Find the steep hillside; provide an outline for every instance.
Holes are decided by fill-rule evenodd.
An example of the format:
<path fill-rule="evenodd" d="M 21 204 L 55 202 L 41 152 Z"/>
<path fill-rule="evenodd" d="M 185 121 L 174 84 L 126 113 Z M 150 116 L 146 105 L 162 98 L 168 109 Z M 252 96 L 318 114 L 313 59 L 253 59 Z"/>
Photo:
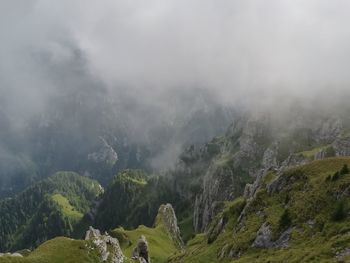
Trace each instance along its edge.
<path fill-rule="evenodd" d="M 154 227 L 147 227 L 142 225 L 133 230 L 126 230 L 123 228 L 119 228 L 115 229 L 111 232 L 111 236 L 115 237 L 118 239 L 125 256 L 130 257 L 136 245 L 138 240 L 142 235 L 146 237 L 149 245 L 149 250 L 151 262 L 158 263 L 166 263 L 169 256 L 183 248 L 183 244 L 180 235 L 174 210 L 171 205 L 162 205 L 159 209 Z"/>
<path fill-rule="evenodd" d="M 332 117 L 318 113 L 303 112 L 299 110 L 295 110 L 288 119 L 276 119 L 276 115 L 258 115 L 248 114 L 235 121 L 224 136 L 218 137 L 201 147 L 190 147 L 181 156 L 176 168 L 170 173 L 173 178 L 174 187 L 183 200 L 185 199 L 192 205 L 187 209 L 192 212 L 183 217 L 179 215 L 180 220 L 184 222 L 193 221 L 194 230 L 198 233 L 207 231 L 210 223 L 215 216 L 223 201 L 231 201 L 243 194 L 246 184 L 254 182 L 256 178 L 260 177 L 266 169 L 283 169 L 318 159 L 334 156 L 350 156 L 349 121 L 347 117 Z"/>
<path fill-rule="evenodd" d="M 110 186 L 106 190 L 102 197 L 97 209 L 93 224 L 98 228 L 104 230 L 109 230 L 122 225 L 125 228 L 135 228 L 140 225 L 152 226 L 158 211 L 159 206 L 163 203 L 176 203 L 180 200 L 178 196 L 167 179 L 163 177 L 146 175 L 142 170 L 125 170 L 117 175 Z"/>
<path fill-rule="evenodd" d="M 350 229 L 349 213 L 350 209 L 350 172 L 348 168 L 350 164 L 350 157 L 340 157 L 314 161 L 305 165 L 289 169 L 283 172 L 272 170 L 266 172 L 259 183 L 259 187 L 253 196 L 245 198 L 241 197 L 233 201 L 224 203 L 223 211 L 217 215 L 211 224 L 206 234 L 200 234 L 190 241 L 186 251 L 173 257 L 171 262 L 291 262 L 347 262 L 350 258 L 350 238 L 348 234 Z"/>
<path fill-rule="evenodd" d="M 102 188 L 97 182 L 90 179 L 71 172 L 60 172 L 34 185 L 13 198 L 8 198 L 0 201 L 0 250 L 3 251 L 35 247 L 44 241 L 50 238 L 61 235 L 65 235 L 69 236 L 73 233 L 75 225 L 82 219 L 83 215 L 89 211 L 97 196 L 101 194 Z"/>

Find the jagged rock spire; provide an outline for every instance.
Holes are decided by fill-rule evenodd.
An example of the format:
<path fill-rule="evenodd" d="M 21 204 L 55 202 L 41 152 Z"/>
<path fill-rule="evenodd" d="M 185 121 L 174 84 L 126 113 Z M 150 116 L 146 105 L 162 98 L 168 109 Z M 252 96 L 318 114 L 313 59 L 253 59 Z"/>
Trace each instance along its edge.
<path fill-rule="evenodd" d="M 184 247 L 184 243 L 181 237 L 180 230 L 177 223 L 177 220 L 175 212 L 171 204 L 164 204 L 166 205 L 161 205 L 158 211 L 158 214 L 156 218 L 155 226 L 159 226 L 160 224 L 164 225 L 165 228 L 169 235 L 172 239 L 177 247 L 181 249 Z"/>

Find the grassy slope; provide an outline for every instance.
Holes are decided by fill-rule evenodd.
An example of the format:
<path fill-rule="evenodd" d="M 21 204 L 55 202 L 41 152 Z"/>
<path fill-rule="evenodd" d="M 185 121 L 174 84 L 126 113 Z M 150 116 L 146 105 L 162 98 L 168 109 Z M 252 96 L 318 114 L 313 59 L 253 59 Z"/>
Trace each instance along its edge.
<path fill-rule="evenodd" d="M 256 199 L 252 202 L 247 211 L 247 216 L 243 227 L 238 225 L 237 219 L 242 206 L 243 199 L 238 199 L 232 202 L 227 202 L 224 212 L 218 215 L 217 219 L 226 218 L 228 222 L 224 230 L 212 244 L 208 244 L 208 236 L 204 234 L 198 235 L 188 243 L 187 251 L 171 258 L 173 262 L 218 262 L 218 253 L 223 252 L 227 255 L 230 253 L 242 256 L 236 258 L 227 256 L 220 262 L 237 262 L 241 263 L 254 262 L 336 262 L 334 258 L 336 252 L 341 251 L 345 248 L 350 247 L 350 222 L 349 217 L 339 220 L 333 219 L 336 208 L 340 203 L 344 204 L 345 214 L 349 212 L 350 202 L 349 192 L 345 194 L 340 198 L 335 198 L 350 186 L 350 175 L 343 175 L 336 181 L 326 180 L 328 176 L 340 170 L 344 164 L 350 165 L 350 158 L 331 158 L 319 161 L 315 161 L 301 167 L 292 169 L 281 175 L 286 178 L 299 178 L 293 183 L 289 183 L 287 187 L 278 193 L 269 194 L 265 186 L 275 177 L 272 172 L 266 177 L 263 185 L 258 192 Z M 262 223 L 267 222 L 271 227 L 273 239 L 277 239 L 282 231 L 280 221 L 282 215 L 287 208 L 290 213 L 291 227 L 294 227 L 288 249 L 255 249 L 251 246 Z M 307 224 L 309 220 L 313 220 L 313 225 Z M 350 259 L 345 257 L 344 262 Z"/>
<path fill-rule="evenodd" d="M 174 244 L 172 240 L 162 225 L 158 225 L 158 226 L 154 228 L 150 228 L 145 226 L 140 226 L 134 230 L 125 230 L 122 228 L 118 228 L 112 231 L 111 235 L 117 238 L 120 242 L 120 244 L 124 253 L 126 257 L 131 257 L 132 251 L 136 246 L 138 240 L 141 235 L 145 236 L 148 242 L 149 246 L 149 251 L 152 263 L 162 263 L 167 262 L 167 258 L 175 252 L 178 251 Z"/>
<path fill-rule="evenodd" d="M 77 211 L 75 207 L 72 206 L 67 198 L 60 194 L 55 194 L 51 196 L 52 200 L 58 205 L 63 215 L 67 217 L 71 218 L 76 222 L 82 219 L 83 215 L 81 212 Z"/>
<path fill-rule="evenodd" d="M 0 257 L 0 262 L 3 263 L 67 263 L 96 263 L 101 262 L 95 253 L 87 248 L 87 241 L 68 239 L 70 238 L 59 237 L 46 242 L 40 246 L 28 256 L 23 258 L 7 257 Z"/>

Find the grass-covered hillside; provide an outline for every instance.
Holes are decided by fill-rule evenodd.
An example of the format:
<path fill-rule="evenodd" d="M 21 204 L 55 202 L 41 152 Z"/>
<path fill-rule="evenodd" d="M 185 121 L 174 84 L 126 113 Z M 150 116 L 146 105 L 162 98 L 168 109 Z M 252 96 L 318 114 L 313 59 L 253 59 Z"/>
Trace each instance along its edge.
<path fill-rule="evenodd" d="M 44 243 L 27 256 L 25 257 L 20 257 L 6 256 L 0 257 L 0 262 L 3 263 L 69 263 L 98 263 L 102 262 L 95 251 L 89 249 L 89 244 L 87 241 L 79 240 L 75 240 L 68 238 L 62 237 L 58 237 Z"/>
<path fill-rule="evenodd" d="M 27 189 L 23 192 L 12 198 L 4 199 L 0 201 L 0 251 L 12 251 L 25 248 L 32 248 L 39 245 L 43 242 L 50 238 L 61 235 L 70 236 L 73 232 L 75 226 L 83 216 L 83 215 L 89 211 L 92 204 L 102 190 L 99 184 L 95 181 L 71 172 L 59 172 Z"/>
<path fill-rule="evenodd" d="M 200 234 L 188 242 L 188 246 L 185 252 L 172 257 L 172 262 L 235 262 L 239 263 L 252 262 L 346 262 L 350 262 L 350 220 L 349 216 L 350 206 L 350 174 L 347 166 L 350 167 L 350 157 L 340 157 L 311 162 L 303 166 L 293 168 L 281 174 L 271 171 L 267 173 L 254 198 L 250 200 L 239 198 L 231 202 L 225 202 L 223 212 L 217 215 L 207 234 Z"/>
<path fill-rule="evenodd" d="M 158 222 L 153 228 L 142 225 L 137 228 L 133 230 L 126 230 L 123 228 L 118 228 L 111 231 L 111 235 L 119 240 L 122 249 L 125 256 L 131 257 L 133 249 L 137 246 L 137 242 L 141 235 L 145 236 L 148 242 L 149 246 L 149 251 L 151 262 L 156 263 L 166 263 L 170 255 L 171 255 L 178 251 L 178 248 L 171 237 L 166 227 L 163 222 Z"/>

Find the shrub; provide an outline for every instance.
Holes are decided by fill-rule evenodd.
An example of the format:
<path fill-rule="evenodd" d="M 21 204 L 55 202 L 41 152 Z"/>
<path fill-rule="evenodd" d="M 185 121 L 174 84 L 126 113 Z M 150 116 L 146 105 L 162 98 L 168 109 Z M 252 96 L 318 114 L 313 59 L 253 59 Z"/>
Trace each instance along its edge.
<path fill-rule="evenodd" d="M 288 209 L 285 209 L 279 221 L 279 230 L 282 231 L 286 229 L 290 226 L 292 222 Z"/>
<path fill-rule="evenodd" d="M 340 177 L 340 173 L 338 170 L 332 177 L 332 181 L 335 181 L 339 179 Z"/>
<path fill-rule="evenodd" d="M 347 210 L 345 205 L 343 201 L 339 201 L 341 202 L 337 202 L 335 209 L 332 215 L 332 220 L 335 221 L 340 221 L 346 218 L 347 214 Z"/>
<path fill-rule="evenodd" d="M 340 171 L 340 175 L 342 175 L 349 174 L 350 172 L 348 167 L 347 164 L 344 164 L 344 165 Z"/>

